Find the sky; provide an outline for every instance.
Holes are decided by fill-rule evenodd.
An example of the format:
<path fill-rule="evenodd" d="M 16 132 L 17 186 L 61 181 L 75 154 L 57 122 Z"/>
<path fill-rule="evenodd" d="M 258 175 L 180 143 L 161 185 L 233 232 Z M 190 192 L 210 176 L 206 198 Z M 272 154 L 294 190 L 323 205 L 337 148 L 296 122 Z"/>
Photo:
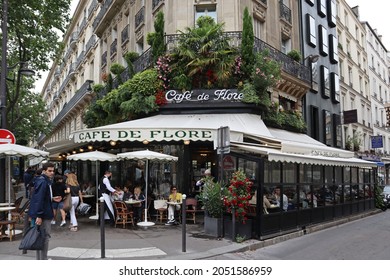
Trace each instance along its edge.
<path fill-rule="evenodd" d="M 360 21 L 367 21 L 372 28 L 378 30 L 379 35 L 382 35 L 382 42 L 388 51 L 390 51 L 390 19 L 389 15 L 390 7 L 390 0 L 345 0 L 351 8 L 352 7 L 359 6 Z"/>

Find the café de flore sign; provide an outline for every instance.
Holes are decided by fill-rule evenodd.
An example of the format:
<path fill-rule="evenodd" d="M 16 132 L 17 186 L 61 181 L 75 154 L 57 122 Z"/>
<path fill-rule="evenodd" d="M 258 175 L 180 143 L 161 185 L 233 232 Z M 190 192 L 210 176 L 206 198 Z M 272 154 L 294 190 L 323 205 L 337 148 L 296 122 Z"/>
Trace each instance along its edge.
<path fill-rule="evenodd" d="M 72 135 L 73 141 L 77 143 L 101 141 L 136 141 L 140 142 L 147 141 L 181 141 L 185 140 L 196 141 L 215 141 L 217 129 L 222 125 L 224 121 L 228 122 L 227 117 L 215 114 L 183 115 L 172 115 L 163 114 L 155 116 L 116 124 L 88 129 L 76 132 Z M 225 108 L 232 104 L 241 104 L 243 97 L 243 93 L 238 92 L 237 89 L 218 89 L 212 90 L 206 89 L 204 90 L 180 91 L 172 90 L 168 90 L 165 95 L 167 103 L 164 107 L 172 106 L 174 107 L 190 108 L 210 106 L 222 106 Z M 233 129 L 231 136 L 233 140 L 242 141 L 242 133 L 234 133 Z M 230 123 L 225 124 L 230 126 Z"/>

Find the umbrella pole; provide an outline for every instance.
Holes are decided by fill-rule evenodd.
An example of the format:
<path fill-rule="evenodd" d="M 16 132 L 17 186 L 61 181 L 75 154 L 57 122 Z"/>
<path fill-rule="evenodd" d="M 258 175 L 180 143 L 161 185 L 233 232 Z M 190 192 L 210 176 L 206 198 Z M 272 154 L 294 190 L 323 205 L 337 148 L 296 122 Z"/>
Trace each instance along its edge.
<path fill-rule="evenodd" d="M 145 215 L 144 219 L 146 223 L 147 221 L 147 206 L 148 190 L 148 168 L 149 162 L 150 161 L 146 160 L 146 172 L 145 179 L 146 183 L 145 194 L 145 210 L 144 208 L 145 213 Z"/>

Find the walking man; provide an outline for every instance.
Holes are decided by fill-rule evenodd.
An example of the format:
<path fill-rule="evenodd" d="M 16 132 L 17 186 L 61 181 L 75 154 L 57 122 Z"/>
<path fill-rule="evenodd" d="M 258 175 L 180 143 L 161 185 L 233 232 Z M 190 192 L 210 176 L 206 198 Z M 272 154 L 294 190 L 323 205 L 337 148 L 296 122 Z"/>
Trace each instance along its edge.
<path fill-rule="evenodd" d="M 54 176 L 54 163 L 48 162 L 43 164 L 42 171 L 41 175 L 35 179 L 34 184 L 34 190 L 31 197 L 31 201 L 29 210 L 28 214 L 31 219 L 31 226 L 38 226 L 46 232 L 46 236 L 43 249 L 41 250 L 37 250 L 36 255 L 36 260 L 47 260 L 48 256 L 49 240 L 51 232 L 51 222 L 53 218 L 52 199 L 51 188 L 52 180 Z"/>

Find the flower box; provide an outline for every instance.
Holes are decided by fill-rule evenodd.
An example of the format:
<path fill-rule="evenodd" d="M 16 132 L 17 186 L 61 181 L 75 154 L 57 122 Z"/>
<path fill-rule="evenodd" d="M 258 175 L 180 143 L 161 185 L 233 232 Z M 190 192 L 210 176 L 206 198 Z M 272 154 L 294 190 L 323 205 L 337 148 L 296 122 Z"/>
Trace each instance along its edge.
<path fill-rule="evenodd" d="M 252 219 L 248 219 L 245 224 L 244 224 L 240 222 L 236 221 L 235 226 L 235 234 L 237 238 L 238 234 L 241 237 L 245 240 L 252 238 L 252 232 L 253 224 L 252 226 L 253 221 Z M 224 217 L 224 238 L 232 240 L 237 240 L 232 238 L 232 221 L 231 217 Z"/>
<path fill-rule="evenodd" d="M 205 234 L 208 235 L 215 237 L 222 237 L 223 235 L 223 219 L 221 218 L 214 218 L 207 215 L 205 215 L 204 220 L 204 226 Z"/>

